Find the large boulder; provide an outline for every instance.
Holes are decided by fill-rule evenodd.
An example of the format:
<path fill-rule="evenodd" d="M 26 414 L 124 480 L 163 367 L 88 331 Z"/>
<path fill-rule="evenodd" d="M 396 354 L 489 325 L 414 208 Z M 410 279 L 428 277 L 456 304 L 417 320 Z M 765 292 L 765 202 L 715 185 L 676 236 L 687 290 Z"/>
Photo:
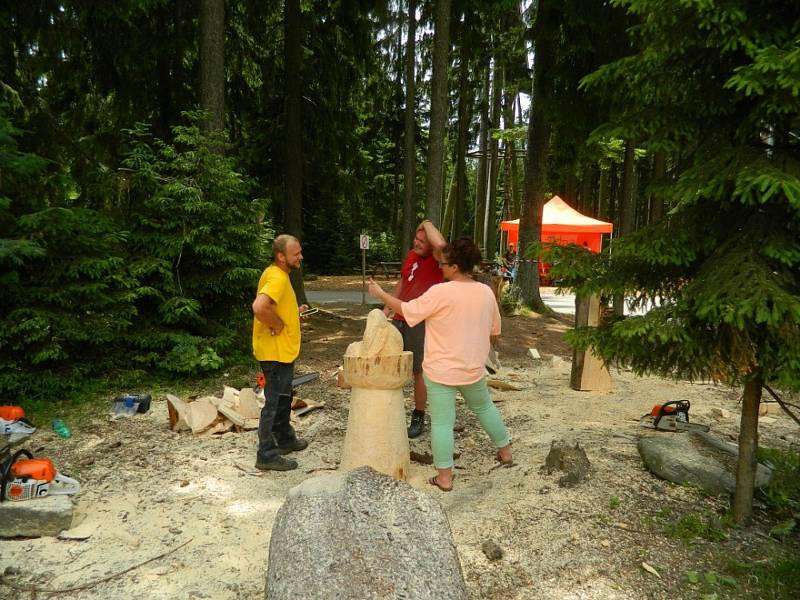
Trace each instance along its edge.
<path fill-rule="evenodd" d="M 669 481 L 683 485 L 690 485 L 698 487 L 710 495 L 733 494 L 735 490 L 735 466 L 738 451 L 735 445 L 723 442 L 706 433 L 663 433 L 641 438 L 638 443 L 638 450 L 647 468 L 656 475 Z M 759 464 L 756 473 L 756 488 L 768 484 L 771 473 L 767 467 Z"/>
<path fill-rule="evenodd" d="M 267 600 L 328 599 L 353 600 L 402 598 L 420 600 L 467 599 L 467 593 L 457 552 L 454 545 L 448 521 L 439 503 L 431 497 L 369 467 L 361 467 L 355 470 L 311 479 L 292 489 L 276 517 L 270 542 L 266 590 Z"/>

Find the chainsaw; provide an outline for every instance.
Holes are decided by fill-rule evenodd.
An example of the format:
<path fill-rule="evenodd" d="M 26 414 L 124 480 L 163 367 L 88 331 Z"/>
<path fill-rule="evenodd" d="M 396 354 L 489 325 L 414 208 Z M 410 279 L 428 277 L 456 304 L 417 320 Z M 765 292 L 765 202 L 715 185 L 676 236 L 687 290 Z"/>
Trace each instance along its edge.
<path fill-rule="evenodd" d="M 71 495 L 80 492 L 80 486 L 77 481 L 58 472 L 50 459 L 44 458 L 34 458 L 30 451 L 22 449 L 11 454 L 10 445 L 0 449 L 0 502 L 9 501 L 21 501 L 53 495 Z"/>
<path fill-rule="evenodd" d="M 650 413 L 643 415 L 640 419 L 641 426 L 657 430 L 677 432 L 686 431 L 701 431 L 705 432 L 709 431 L 709 427 L 705 425 L 695 424 L 689 422 L 689 416 L 690 402 L 687 400 L 680 400 L 676 401 L 670 401 L 653 407 Z"/>
<path fill-rule="evenodd" d="M 0 406 L 0 435 L 10 437 L 19 438 L 28 436 L 36 431 L 36 427 L 29 421 L 25 417 L 24 409 L 18 406 L 5 406 Z"/>

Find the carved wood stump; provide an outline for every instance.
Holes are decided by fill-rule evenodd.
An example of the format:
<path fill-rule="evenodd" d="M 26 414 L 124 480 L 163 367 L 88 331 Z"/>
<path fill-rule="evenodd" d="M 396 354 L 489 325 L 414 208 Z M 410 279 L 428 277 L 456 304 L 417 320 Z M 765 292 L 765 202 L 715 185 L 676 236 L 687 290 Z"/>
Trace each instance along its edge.
<path fill-rule="evenodd" d="M 605 364 L 592 353 L 591 349 L 584 351 L 574 349 L 571 373 L 570 388 L 579 391 L 610 391 L 612 387 L 610 374 Z M 598 295 L 593 295 L 589 297 L 576 297 L 575 329 L 598 325 L 600 312 L 600 304 Z"/>
<path fill-rule="evenodd" d="M 405 351 L 398 354 L 367 356 L 344 356 L 344 379 L 352 388 L 347 429 L 340 466 L 341 471 L 367 465 L 396 479 L 405 481 L 409 471 L 410 452 L 407 434 L 403 390 L 403 385 L 411 378 L 413 357 L 411 352 Z"/>

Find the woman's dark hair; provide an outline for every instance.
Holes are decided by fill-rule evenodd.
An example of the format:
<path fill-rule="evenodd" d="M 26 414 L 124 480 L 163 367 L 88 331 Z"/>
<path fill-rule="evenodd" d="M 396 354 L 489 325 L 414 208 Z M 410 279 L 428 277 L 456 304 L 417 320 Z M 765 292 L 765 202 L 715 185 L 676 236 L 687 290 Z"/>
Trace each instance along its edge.
<path fill-rule="evenodd" d="M 456 265 L 462 273 L 470 274 L 476 265 L 480 264 L 482 257 L 480 250 L 473 241 L 473 240 L 467 237 L 461 237 L 447 245 L 443 250 L 443 255 L 446 263 Z"/>

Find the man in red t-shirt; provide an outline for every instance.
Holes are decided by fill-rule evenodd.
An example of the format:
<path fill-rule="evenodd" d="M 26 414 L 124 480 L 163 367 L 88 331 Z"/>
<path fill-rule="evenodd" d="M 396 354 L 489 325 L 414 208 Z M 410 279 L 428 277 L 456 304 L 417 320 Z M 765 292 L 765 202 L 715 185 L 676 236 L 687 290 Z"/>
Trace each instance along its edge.
<path fill-rule="evenodd" d="M 442 250 L 448 243 L 430 220 L 425 220 L 417 228 L 412 248 L 406 257 L 402 267 L 400 280 L 391 294 L 405 302 L 419 297 L 432 286 L 443 281 L 442 271 L 439 264 L 442 259 Z M 409 438 L 416 438 L 423 432 L 427 395 L 422 373 L 422 364 L 424 356 L 424 344 L 425 326 L 424 321 L 411 328 L 400 315 L 395 314 L 392 322 L 402 334 L 404 343 L 404 350 L 413 352 L 414 396 L 415 406 L 408 431 Z M 384 312 L 389 315 L 389 308 L 384 306 Z"/>

